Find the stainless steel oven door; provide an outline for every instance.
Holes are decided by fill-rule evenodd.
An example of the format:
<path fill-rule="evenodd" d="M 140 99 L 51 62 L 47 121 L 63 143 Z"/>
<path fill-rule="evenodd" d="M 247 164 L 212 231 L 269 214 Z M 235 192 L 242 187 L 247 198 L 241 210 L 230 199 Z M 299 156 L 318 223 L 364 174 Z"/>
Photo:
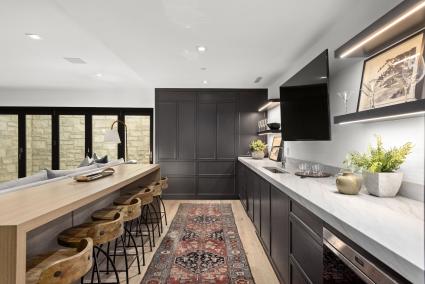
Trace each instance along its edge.
<path fill-rule="evenodd" d="M 325 228 L 323 228 L 323 263 L 324 261 L 323 283 L 371 283 L 386 283 L 384 284 L 398 283 L 389 275 L 377 267 L 377 266 Z"/>

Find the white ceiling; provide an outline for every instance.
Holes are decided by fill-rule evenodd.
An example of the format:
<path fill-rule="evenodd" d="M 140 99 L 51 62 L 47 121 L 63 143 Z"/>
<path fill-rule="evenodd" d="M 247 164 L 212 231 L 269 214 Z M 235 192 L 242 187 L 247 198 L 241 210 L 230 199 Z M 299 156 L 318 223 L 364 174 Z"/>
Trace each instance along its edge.
<path fill-rule="evenodd" d="M 0 87 L 15 88 L 34 88 L 97 89 L 157 87 L 205 87 L 202 80 L 208 80 L 208 87 L 232 88 L 265 87 L 286 70 L 293 60 L 302 54 L 330 28 L 345 16 L 352 7 L 362 5 L 367 9 L 368 0 L 353 1 L 347 0 L 154 0 L 0 0 Z M 79 57 L 86 61 L 86 65 L 72 65 L 62 57 Z M 25 33 L 40 34 L 44 40 L 37 41 L 26 38 Z M 207 45 L 207 53 L 199 55 L 196 49 L 196 45 Z M 264 78 L 259 84 L 252 83 L 258 75 Z M 101 78 L 96 77 L 97 72 L 103 74 Z"/>

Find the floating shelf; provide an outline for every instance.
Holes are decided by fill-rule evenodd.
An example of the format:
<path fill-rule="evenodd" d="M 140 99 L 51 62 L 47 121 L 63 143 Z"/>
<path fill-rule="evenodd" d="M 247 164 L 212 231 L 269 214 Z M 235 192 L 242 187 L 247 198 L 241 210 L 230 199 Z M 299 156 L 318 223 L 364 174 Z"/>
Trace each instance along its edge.
<path fill-rule="evenodd" d="M 334 124 L 347 124 L 369 122 L 387 120 L 391 120 L 404 118 L 418 116 L 423 116 L 425 113 L 425 98 L 424 100 L 420 100 L 401 104 L 378 108 L 349 114 L 337 116 L 334 117 Z"/>
<path fill-rule="evenodd" d="M 425 28 L 425 1 L 410 0 L 406 0 L 395 7 L 368 27 L 340 47 L 336 49 L 334 54 L 336 58 L 364 57 L 368 57 L 397 43 L 411 35 Z"/>
<path fill-rule="evenodd" d="M 281 132 L 280 128 L 279 130 L 268 130 L 257 132 L 257 135 L 261 135 L 259 136 L 263 135 L 276 134 L 280 134 Z"/>
<path fill-rule="evenodd" d="M 258 109 L 259 112 L 266 111 L 276 107 L 280 105 L 280 99 L 269 99 L 265 104 Z"/>

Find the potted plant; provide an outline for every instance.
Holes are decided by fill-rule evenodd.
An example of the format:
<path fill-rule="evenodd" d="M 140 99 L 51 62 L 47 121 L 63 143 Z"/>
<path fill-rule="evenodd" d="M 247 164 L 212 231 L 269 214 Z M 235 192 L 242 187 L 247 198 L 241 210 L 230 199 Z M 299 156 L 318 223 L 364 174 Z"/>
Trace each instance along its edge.
<path fill-rule="evenodd" d="M 393 197 L 399 192 L 403 177 L 403 173 L 397 171 L 404 162 L 408 154 L 410 154 L 413 147 L 413 144 L 409 142 L 400 147 L 394 147 L 388 150 L 384 149 L 382 140 L 380 136 L 376 136 L 376 147 L 369 146 L 367 153 L 354 152 L 349 154 L 344 162 L 349 167 L 362 170 L 364 183 L 366 188 L 370 194 L 381 197 Z"/>
<path fill-rule="evenodd" d="M 251 141 L 250 145 L 249 145 L 251 153 L 253 159 L 263 159 L 264 157 L 264 151 L 267 145 L 261 140 L 260 139 L 256 139 L 256 140 Z"/>

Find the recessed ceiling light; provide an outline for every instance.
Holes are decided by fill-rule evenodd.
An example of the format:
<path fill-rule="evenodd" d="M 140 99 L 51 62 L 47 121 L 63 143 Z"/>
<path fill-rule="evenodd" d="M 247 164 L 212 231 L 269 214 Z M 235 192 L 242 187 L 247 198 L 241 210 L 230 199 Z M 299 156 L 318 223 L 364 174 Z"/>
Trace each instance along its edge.
<path fill-rule="evenodd" d="M 207 80 L 203 80 L 202 84 L 203 83 L 204 84 L 208 84 L 208 81 Z"/>
<path fill-rule="evenodd" d="M 254 82 L 255 83 L 259 83 L 262 79 L 262 77 L 260 76 L 256 78 Z"/>
<path fill-rule="evenodd" d="M 186 25 L 185 26 L 186 29 L 191 29 L 191 25 L 188 24 Z"/>
<path fill-rule="evenodd" d="M 206 67 L 202 67 L 200 68 L 202 71 L 206 71 L 208 69 Z"/>
<path fill-rule="evenodd" d="M 43 38 L 39 35 L 37 34 L 26 33 L 25 35 L 31 39 L 36 40 L 40 40 Z"/>
<path fill-rule="evenodd" d="M 201 52 L 201 54 L 206 52 L 207 50 L 208 49 L 204 46 L 200 45 L 201 46 L 197 46 L 197 49 L 200 54 Z"/>
<path fill-rule="evenodd" d="M 102 77 L 104 75 L 102 73 L 98 73 L 97 72 L 96 77 Z"/>
<path fill-rule="evenodd" d="M 65 60 L 73 64 L 86 64 L 86 62 L 80 58 L 72 57 L 64 57 Z"/>

